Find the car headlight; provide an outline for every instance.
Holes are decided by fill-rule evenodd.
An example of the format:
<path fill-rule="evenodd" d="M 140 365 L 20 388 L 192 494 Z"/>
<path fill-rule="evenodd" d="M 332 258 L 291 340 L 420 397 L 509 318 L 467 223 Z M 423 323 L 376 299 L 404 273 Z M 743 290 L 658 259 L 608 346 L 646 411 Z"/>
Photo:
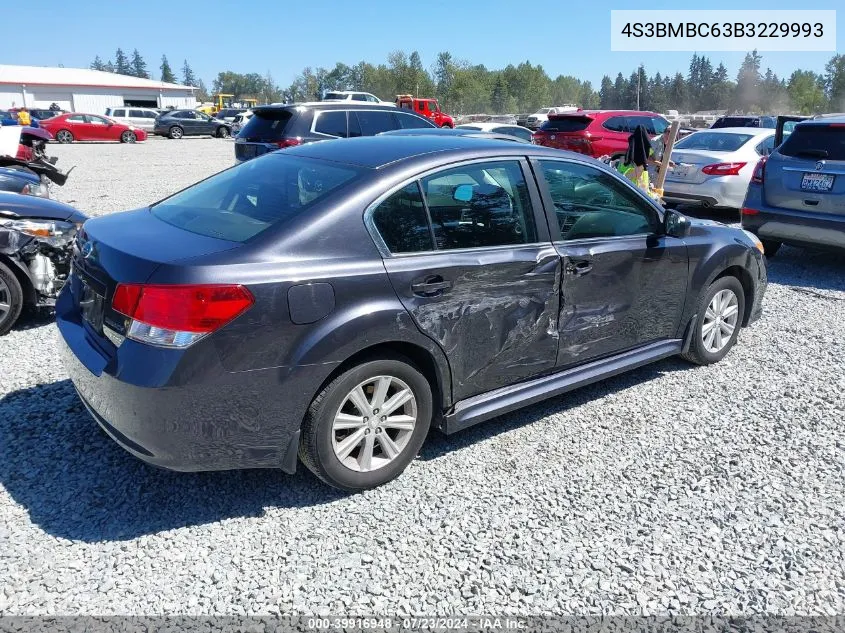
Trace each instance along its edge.
<path fill-rule="evenodd" d="M 44 183 L 40 182 L 38 183 L 29 183 L 25 185 L 21 191 L 22 194 L 27 195 L 31 195 L 39 197 L 49 198 L 49 187 Z"/>
<path fill-rule="evenodd" d="M 762 243 L 758 237 L 753 233 L 744 229 L 742 229 L 746 235 L 760 252 L 764 254 L 765 253 L 765 249 Z"/>
<path fill-rule="evenodd" d="M 24 219 L 20 220 L 11 220 L 0 223 L 4 227 L 24 234 L 55 247 L 60 247 L 65 245 L 70 242 L 77 232 L 77 225 L 69 222 L 45 220 L 35 220 Z"/>

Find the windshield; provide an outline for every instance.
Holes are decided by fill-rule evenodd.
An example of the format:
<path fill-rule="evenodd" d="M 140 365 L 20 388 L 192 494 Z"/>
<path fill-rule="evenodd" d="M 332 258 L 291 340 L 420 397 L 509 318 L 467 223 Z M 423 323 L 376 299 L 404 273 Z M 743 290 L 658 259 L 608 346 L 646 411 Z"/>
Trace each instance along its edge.
<path fill-rule="evenodd" d="M 315 205 L 320 200 L 351 182 L 362 171 L 353 167 L 282 154 L 269 154 L 217 174 L 152 206 L 151 211 L 159 219 L 184 230 L 203 235 L 232 241 L 243 242 L 278 224 L 282 224 Z"/>
<path fill-rule="evenodd" d="M 755 136 L 748 134 L 741 134 L 710 132 L 701 131 L 692 134 L 682 139 L 675 144 L 674 149 L 715 151 L 720 152 L 731 152 L 736 151 Z"/>
<path fill-rule="evenodd" d="M 834 160 L 841 161 L 845 160 L 845 124 L 822 125 L 818 124 L 809 124 L 805 125 L 796 125 L 778 150 L 781 155 Z"/>

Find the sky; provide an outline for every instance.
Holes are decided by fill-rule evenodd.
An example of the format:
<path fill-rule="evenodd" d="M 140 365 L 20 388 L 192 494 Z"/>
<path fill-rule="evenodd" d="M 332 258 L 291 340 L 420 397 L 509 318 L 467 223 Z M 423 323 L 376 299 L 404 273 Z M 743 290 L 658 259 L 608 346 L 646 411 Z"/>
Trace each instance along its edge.
<path fill-rule="evenodd" d="M 48 14 L 40 17 L 58 27 L 42 32 L 18 27 L 0 37 L 0 64 L 87 67 L 97 54 L 106 62 L 119 46 L 128 54 L 137 47 L 156 79 L 162 54 L 166 54 L 177 76 L 185 58 L 209 89 L 219 71 L 270 73 L 282 88 L 287 87 L 305 66 L 332 68 L 338 60 L 349 65 L 362 61 L 384 64 L 391 50 L 418 51 L 427 69 L 435 62 L 438 52 L 448 50 L 454 58 L 496 69 L 526 61 L 541 65 L 551 77 L 570 75 L 591 81 L 597 89 L 603 75 L 630 74 L 642 62 L 648 74 L 686 72 L 693 52 L 610 52 L 610 9 L 633 9 L 637 3 L 546 0 L 519 3 L 513 0 L 358 0 L 354 2 L 323 0 L 240 3 L 209 1 L 192 3 L 152 0 L 142 3 L 101 3 L 88 0 L 53 3 Z M 834 52 L 764 53 L 763 66 L 786 78 L 796 67 L 821 73 Z M 710 0 L 706 4 L 654 1 L 639 6 L 651 9 L 796 9 L 800 3 L 769 0 L 763 2 Z M 845 10 L 840 1 L 818 0 L 804 7 L 810 9 L 841 9 L 837 15 L 837 52 L 845 52 Z M 697 51 L 706 54 L 714 65 L 724 62 L 734 78 L 745 53 Z"/>

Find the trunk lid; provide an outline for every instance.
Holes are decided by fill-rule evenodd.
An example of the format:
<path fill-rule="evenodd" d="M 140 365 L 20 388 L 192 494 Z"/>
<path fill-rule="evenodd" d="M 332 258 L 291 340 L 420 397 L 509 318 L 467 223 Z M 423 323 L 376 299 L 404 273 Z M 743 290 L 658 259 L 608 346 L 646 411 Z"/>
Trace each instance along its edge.
<path fill-rule="evenodd" d="M 703 168 L 708 165 L 732 162 L 732 152 L 725 152 L 701 150 L 674 150 L 671 155 L 671 160 L 675 163 L 675 167 L 668 170 L 665 180 L 670 181 L 697 184 L 713 177 L 702 172 Z"/>
<path fill-rule="evenodd" d="M 103 323 L 122 335 L 124 317 L 113 310 L 111 304 L 115 289 L 119 283 L 145 283 L 160 265 L 233 249 L 237 243 L 193 233 L 173 226 L 155 217 L 148 208 L 91 219 L 84 224 L 73 247 L 72 260 L 73 277 L 71 287 L 74 305 L 95 332 L 103 336 Z"/>

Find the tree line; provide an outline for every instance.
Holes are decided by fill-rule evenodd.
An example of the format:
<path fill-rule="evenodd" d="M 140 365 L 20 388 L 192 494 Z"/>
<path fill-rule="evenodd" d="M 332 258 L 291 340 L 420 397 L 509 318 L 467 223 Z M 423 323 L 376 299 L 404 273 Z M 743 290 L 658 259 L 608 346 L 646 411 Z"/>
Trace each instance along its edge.
<path fill-rule="evenodd" d="M 434 64 L 426 69 L 418 52 L 393 51 L 384 63 L 376 64 L 362 61 L 352 66 L 338 61 L 332 69 L 305 67 L 286 88 L 279 87 L 270 74 L 219 72 L 212 85 L 212 91 L 233 94 L 235 99 L 251 97 L 265 103 L 319 100 L 328 90 L 357 90 L 369 92 L 387 100 L 404 93 L 436 97 L 444 110 L 457 114 L 534 112 L 540 107 L 576 104 L 585 109 L 640 109 L 661 112 L 673 109 L 683 112 L 706 110 L 774 114 L 788 112 L 808 114 L 830 111 L 845 111 L 845 54 L 832 56 L 822 73 L 811 70 L 795 69 L 788 78 L 780 77 L 769 69 L 763 70 L 763 58 L 756 50 L 748 53 L 733 79 L 722 62 L 715 66 L 707 56 L 696 54 L 692 56 L 687 73 L 649 75 L 642 64 L 627 76 L 620 72 L 613 78 L 606 74 L 597 89 L 590 82 L 571 75 L 549 76 L 542 66 L 526 61 L 497 70 L 454 58 L 447 50 L 438 54 Z M 149 78 L 146 64 L 137 49 L 128 57 L 118 48 L 114 61 L 103 62 L 98 55 L 91 68 Z M 180 79 L 183 84 L 197 86 L 200 101 L 208 98 L 204 85 L 185 60 Z M 175 83 L 178 79 L 163 55 L 160 80 Z"/>

